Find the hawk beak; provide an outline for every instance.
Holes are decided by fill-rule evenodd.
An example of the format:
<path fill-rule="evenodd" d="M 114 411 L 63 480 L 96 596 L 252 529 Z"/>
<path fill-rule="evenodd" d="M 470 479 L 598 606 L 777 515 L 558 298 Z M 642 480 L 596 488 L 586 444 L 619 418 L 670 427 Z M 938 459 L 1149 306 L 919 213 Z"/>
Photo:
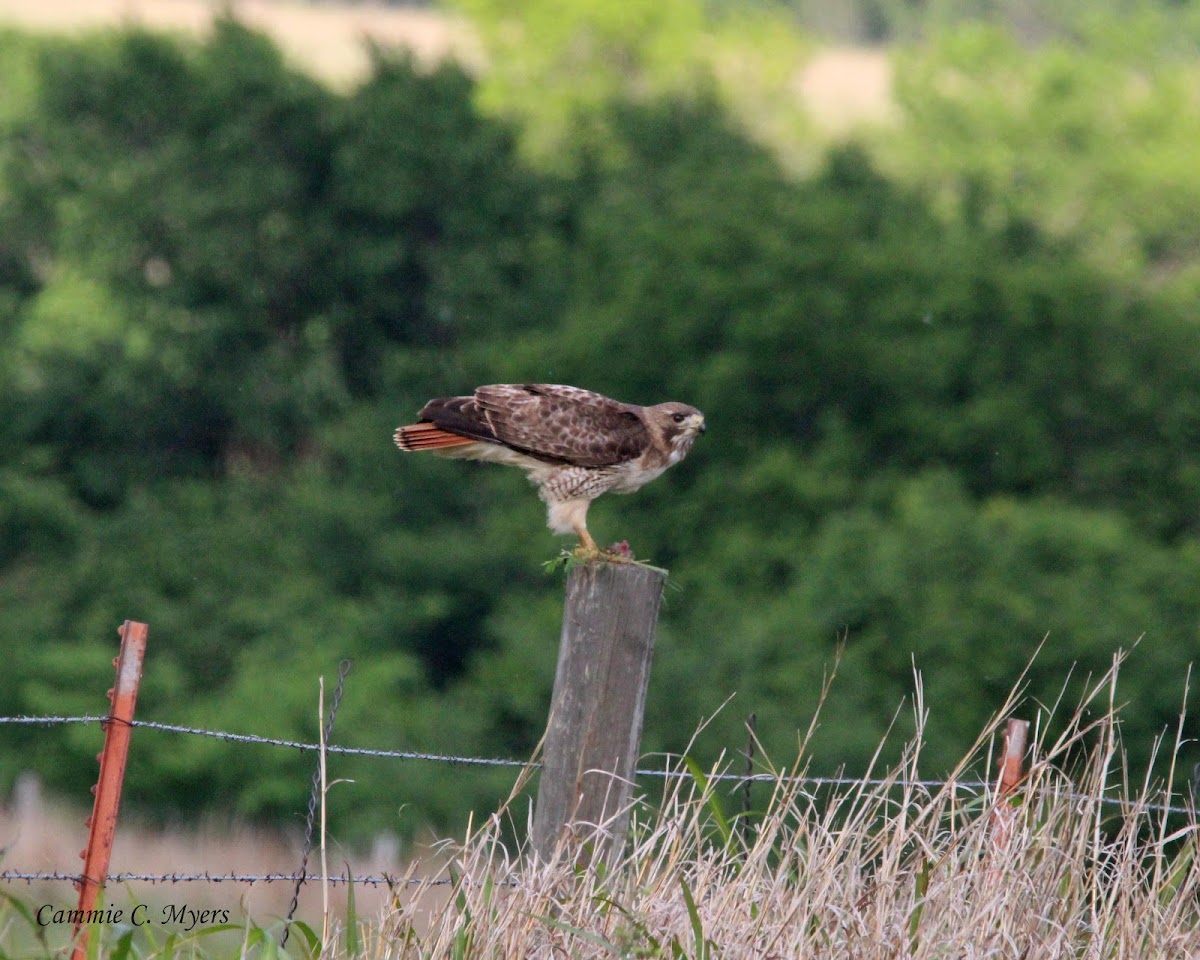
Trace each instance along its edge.
<path fill-rule="evenodd" d="M 704 418 L 702 415 L 693 415 L 693 421 L 699 434 L 706 432 L 706 426 Z"/>

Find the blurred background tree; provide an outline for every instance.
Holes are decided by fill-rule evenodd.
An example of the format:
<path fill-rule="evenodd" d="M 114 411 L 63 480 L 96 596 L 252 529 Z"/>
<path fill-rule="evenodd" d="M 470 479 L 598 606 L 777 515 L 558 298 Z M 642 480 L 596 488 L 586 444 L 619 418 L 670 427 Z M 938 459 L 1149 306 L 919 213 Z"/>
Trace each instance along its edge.
<path fill-rule="evenodd" d="M 151 623 L 151 658 L 138 711 L 149 719 L 311 740 L 316 677 L 354 658 L 336 740 L 359 746 L 526 757 L 542 734 L 552 681 L 562 584 L 540 568 L 560 547 L 519 473 L 398 455 L 389 434 L 431 397 L 507 380 L 578 383 L 635 402 L 683 399 L 706 411 L 711 430 L 687 461 L 634 497 L 599 501 L 593 530 L 672 570 L 647 716 L 646 749 L 682 751 L 701 721 L 736 696 L 693 746 L 704 763 L 744 741 L 741 718 L 753 710 L 767 752 L 787 764 L 840 644 L 845 652 L 815 747 L 816 770 L 861 772 L 920 672 L 932 716 L 925 774 L 936 777 L 956 761 L 1039 648 L 1029 679 L 1030 704 L 1052 702 L 1136 642 L 1124 679 L 1124 732 L 1132 764 L 1147 763 L 1153 737 L 1177 719 L 1200 616 L 1195 586 L 1200 560 L 1200 334 L 1195 321 L 1200 106 L 1183 10 L 1099 15 L 1031 41 L 1028 31 L 973 24 L 942 30 L 940 7 L 877 8 L 884 35 L 918 38 L 896 56 L 897 117 L 837 142 L 811 125 L 786 80 L 816 43 L 777 6 L 730 4 L 524 4 L 520 19 L 500 5 L 463 0 L 489 47 L 483 77 L 376 49 L 369 77 L 347 91 L 327 88 L 291 66 L 265 37 L 226 17 L 200 42 L 128 29 L 70 40 L 3 34 L 0 41 L 0 280 L 0 643 L 10 656 L 0 715 L 94 713 L 108 676 L 114 628 L 126 616 Z M 161 816 L 221 806 L 245 817 L 290 820 L 304 808 L 309 757 L 147 732 L 130 769 L 130 803 Z M 339 760 L 341 832 L 454 827 L 505 796 L 513 775 Z M 75 797 L 94 779 L 95 730 L 3 728 L 0 794 L 29 766 Z M 1125 28 L 1139 41 L 1117 58 L 1110 38 Z"/>

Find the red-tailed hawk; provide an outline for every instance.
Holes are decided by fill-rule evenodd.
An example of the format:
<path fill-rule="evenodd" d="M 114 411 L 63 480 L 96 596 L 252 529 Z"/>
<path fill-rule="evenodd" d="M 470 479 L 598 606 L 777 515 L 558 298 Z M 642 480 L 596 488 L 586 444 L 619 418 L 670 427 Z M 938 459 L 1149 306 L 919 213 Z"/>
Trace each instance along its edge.
<path fill-rule="evenodd" d="M 589 502 L 606 492 L 632 493 L 686 456 L 697 436 L 705 430 L 704 416 L 692 406 L 672 401 L 647 407 L 619 402 L 594 392 L 572 386 L 537 384 L 503 384 L 477 387 L 473 395 L 430 400 L 419 413 L 420 423 L 396 429 L 393 441 L 403 451 L 428 451 L 442 456 L 495 462 L 523 468 L 547 505 L 549 528 L 559 534 L 577 533 L 582 553 L 601 554 L 585 525 Z"/>

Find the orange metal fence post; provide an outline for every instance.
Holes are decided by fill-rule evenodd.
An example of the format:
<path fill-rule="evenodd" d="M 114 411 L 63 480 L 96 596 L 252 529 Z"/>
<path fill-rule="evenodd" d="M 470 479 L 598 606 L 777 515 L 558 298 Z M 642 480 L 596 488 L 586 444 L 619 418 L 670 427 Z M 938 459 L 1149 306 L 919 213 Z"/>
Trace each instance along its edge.
<path fill-rule="evenodd" d="M 93 812 L 86 822 L 89 829 L 88 846 L 80 855 L 84 862 L 83 874 L 79 883 L 80 895 L 78 904 L 80 920 L 75 927 L 73 960 L 85 960 L 87 931 L 83 918 L 94 910 L 98 893 L 106 881 L 113 844 L 135 708 L 148 636 L 148 625 L 126 620 L 120 630 L 121 642 L 119 656 L 113 661 L 116 668 L 116 683 L 107 693 L 113 707 L 105 723 L 105 740 L 102 753 L 98 757 L 100 768 L 98 783 L 92 788 L 95 795 Z"/>
<path fill-rule="evenodd" d="M 1024 777 L 1023 764 L 1029 726 L 1029 721 L 1009 719 L 1006 725 L 1003 753 L 999 760 L 1000 770 L 996 802 L 992 812 L 993 841 L 997 851 L 1003 851 L 1007 846 L 1015 814 L 1010 801 Z"/>
<path fill-rule="evenodd" d="M 1006 724 L 1006 730 L 1004 740 L 1004 753 L 1000 761 L 999 800 L 1010 799 L 1023 777 L 1023 760 L 1027 739 L 1029 721 L 1014 719 L 1009 719 Z"/>

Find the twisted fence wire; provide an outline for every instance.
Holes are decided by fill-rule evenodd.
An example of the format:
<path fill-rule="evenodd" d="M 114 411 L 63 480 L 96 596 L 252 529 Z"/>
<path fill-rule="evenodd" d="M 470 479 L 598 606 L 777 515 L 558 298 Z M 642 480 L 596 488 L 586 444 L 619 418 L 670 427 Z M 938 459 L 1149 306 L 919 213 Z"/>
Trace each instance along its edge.
<path fill-rule="evenodd" d="M 528 761 L 500 758 L 467 757 L 420 752 L 326 745 L 326 754 L 333 754 L 441 762 L 454 765 L 477 765 L 511 767 L 522 767 L 530 765 Z M 320 744 L 246 734 L 232 733 L 182 725 L 135 719 L 131 726 L 180 734 L 204 736 L 235 743 L 275 746 L 310 751 L 320 750 Z M 106 723 L 110 717 L 85 715 L 79 716 L 21 717 L 0 717 L 0 724 L 35 725 L 47 725 Z"/>
<path fill-rule="evenodd" d="M 105 882 L 146 882 L 152 884 L 174 884 L 184 882 L 232 883 L 247 884 L 295 881 L 298 873 L 240 874 L 236 873 L 216 874 L 207 871 L 199 873 L 146 874 L 129 872 L 108 874 Z M 351 883 L 372 886 L 426 885 L 431 886 L 449 885 L 453 881 L 450 877 L 431 878 L 393 875 L 386 873 L 358 876 L 344 874 L 325 877 L 315 874 L 306 874 L 300 877 L 303 882 L 324 880 L 334 885 Z M 81 875 L 50 871 L 40 872 L 13 870 L 0 871 L 0 881 L 47 882 L 55 881 L 78 882 Z"/>
<path fill-rule="evenodd" d="M 819 787 L 858 785 L 881 786 L 893 783 L 899 788 L 910 787 L 934 789 L 950 785 L 951 781 L 931 779 L 864 778 L 844 776 L 782 776 L 766 773 L 748 775 L 732 773 L 714 773 L 705 777 L 710 782 L 733 782 L 737 783 L 778 782 Z M 424 752 L 340 746 L 326 744 L 326 754 L 333 754 L 434 762 L 465 766 L 524 767 L 540 769 L 539 761 L 452 755 Z M 168 723 L 135 719 L 132 726 L 173 733 L 203 736 L 234 743 L 273 746 L 312 751 L 320 750 L 320 744 L 246 734 L 233 733 Z M 105 722 L 109 719 L 104 716 L 53 716 L 49 717 L 0 717 L 0 723 L 57 725 Z M 637 776 L 666 779 L 685 779 L 693 776 L 687 770 L 640 768 L 635 771 Z M 989 785 L 986 781 L 952 781 L 955 786 L 965 789 L 983 789 Z M 1180 808 L 1172 812 L 1188 812 Z"/>
<path fill-rule="evenodd" d="M 990 786 L 990 782 L 979 780 L 900 779 L 885 777 L 868 778 L 845 776 L 784 776 L 768 773 L 747 775 L 734 773 L 714 773 L 705 777 L 709 782 L 756 783 L 783 783 L 820 788 L 842 786 L 893 786 L 897 788 L 939 789 L 948 786 L 966 790 L 984 790 Z M 332 754 L 433 762 L 464 766 L 523 767 L 539 769 L 541 764 L 537 761 L 452 755 L 424 752 L 327 745 L 326 752 Z M 312 751 L 320 750 L 320 744 L 213 730 L 203 728 L 145 720 L 133 720 L 133 726 L 179 734 L 203 736 L 235 743 L 273 746 Z M 108 716 L 83 716 L 0 717 L 0 724 L 43 725 L 83 724 L 107 722 Z M 1146 803 L 1102 796 L 1098 802 L 1111 806 L 1136 807 L 1144 811 L 1189 816 L 1194 813 L 1193 807 L 1156 803 Z M 685 779 L 692 776 L 687 770 L 638 768 L 635 772 L 638 777 L 669 779 Z M 1086 794 L 1070 794 L 1071 799 L 1087 801 L 1098 799 Z"/>

